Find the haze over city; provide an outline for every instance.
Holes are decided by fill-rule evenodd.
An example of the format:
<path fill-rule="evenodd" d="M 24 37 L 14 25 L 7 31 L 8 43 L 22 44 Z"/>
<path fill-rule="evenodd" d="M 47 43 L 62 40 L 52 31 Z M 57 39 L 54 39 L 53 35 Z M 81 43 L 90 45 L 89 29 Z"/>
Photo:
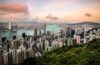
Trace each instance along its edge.
<path fill-rule="evenodd" d="M 0 0 L 0 20 L 1 20 L 0 22 L 7 20 L 7 21 L 12 20 L 13 20 L 13 22 L 17 21 L 18 20 L 36 20 L 40 22 L 57 22 L 59 23 L 64 22 L 68 22 L 72 23 L 85 21 L 100 22 L 100 0 Z"/>

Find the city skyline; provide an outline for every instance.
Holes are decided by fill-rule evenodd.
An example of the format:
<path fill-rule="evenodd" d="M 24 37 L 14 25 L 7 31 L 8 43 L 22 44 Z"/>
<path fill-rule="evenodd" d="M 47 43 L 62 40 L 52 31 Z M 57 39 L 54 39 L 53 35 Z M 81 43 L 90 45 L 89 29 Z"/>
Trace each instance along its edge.
<path fill-rule="evenodd" d="M 100 11 L 99 13 L 100 9 L 99 7 L 100 5 L 100 0 L 41 0 L 43 1 L 39 0 L 0 0 L 0 20 L 12 20 L 14 21 L 22 19 L 23 21 L 23 19 L 26 20 L 36 20 L 42 22 L 59 22 L 57 23 L 64 22 L 73 22 L 71 23 L 86 21 L 100 22 Z"/>

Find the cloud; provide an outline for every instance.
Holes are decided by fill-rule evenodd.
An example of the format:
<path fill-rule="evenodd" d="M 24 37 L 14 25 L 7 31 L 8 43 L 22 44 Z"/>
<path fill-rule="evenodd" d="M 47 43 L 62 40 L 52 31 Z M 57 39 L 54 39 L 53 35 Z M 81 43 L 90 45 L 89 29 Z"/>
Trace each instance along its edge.
<path fill-rule="evenodd" d="M 85 16 L 90 17 L 92 17 L 92 14 L 90 13 L 85 13 Z"/>
<path fill-rule="evenodd" d="M 26 18 L 29 14 L 28 8 L 26 4 L 20 3 L 0 3 L 0 19 L 17 19 Z"/>
<path fill-rule="evenodd" d="M 58 20 L 59 18 L 50 14 L 45 17 L 46 18 L 52 20 Z"/>
<path fill-rule="evenodd" d="M 14 3 L 4 4 L 0 3 L 0 10 L 2 11 L 9 12 L 22 13 L 27 13 L 28 11 L 28 7 L 24 4 L 18 3 Z"/>

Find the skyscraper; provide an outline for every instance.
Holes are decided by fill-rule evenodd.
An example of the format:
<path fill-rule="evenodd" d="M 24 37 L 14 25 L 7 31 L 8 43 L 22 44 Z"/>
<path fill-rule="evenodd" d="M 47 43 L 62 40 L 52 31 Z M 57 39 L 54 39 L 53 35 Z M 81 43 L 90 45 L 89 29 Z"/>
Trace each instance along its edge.
<path fill-rule="evenodd" d="M 8 27 L 10 31 L 11 29 L 11 22 L 9 22 L 9 27 Z"/>
<path fill-rule="evenodd" d="M 34 36 L 37 40 L 37 28 L 34 28 Z"/>
<path fill-rule="evenodd" d="M 44 24 L 44 35 L 46 35 L 46 24 Z"/>
<path fill-rule="evenodd" d="M 4 61 L 3 56 L 3 55 L 4 54 L 0 53 L 0 65 L 3 65 L 4 63 L 3 59 Z"/>

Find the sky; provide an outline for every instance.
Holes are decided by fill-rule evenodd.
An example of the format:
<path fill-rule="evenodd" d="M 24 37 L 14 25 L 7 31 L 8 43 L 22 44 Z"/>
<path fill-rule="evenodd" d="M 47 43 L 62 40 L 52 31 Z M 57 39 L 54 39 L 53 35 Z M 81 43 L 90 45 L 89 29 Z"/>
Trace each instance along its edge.
<path fill-rule="evenodd" d="M 6 20 L 10 21 L 25 20 L 36 20 L 40 22 L 59 22 L 57 23 L 66 22 L 80 22 L 87 21 L 96 22 L 100 22 L 100 0 L 0 0 L 0 19 L 1 21 Z"/>

